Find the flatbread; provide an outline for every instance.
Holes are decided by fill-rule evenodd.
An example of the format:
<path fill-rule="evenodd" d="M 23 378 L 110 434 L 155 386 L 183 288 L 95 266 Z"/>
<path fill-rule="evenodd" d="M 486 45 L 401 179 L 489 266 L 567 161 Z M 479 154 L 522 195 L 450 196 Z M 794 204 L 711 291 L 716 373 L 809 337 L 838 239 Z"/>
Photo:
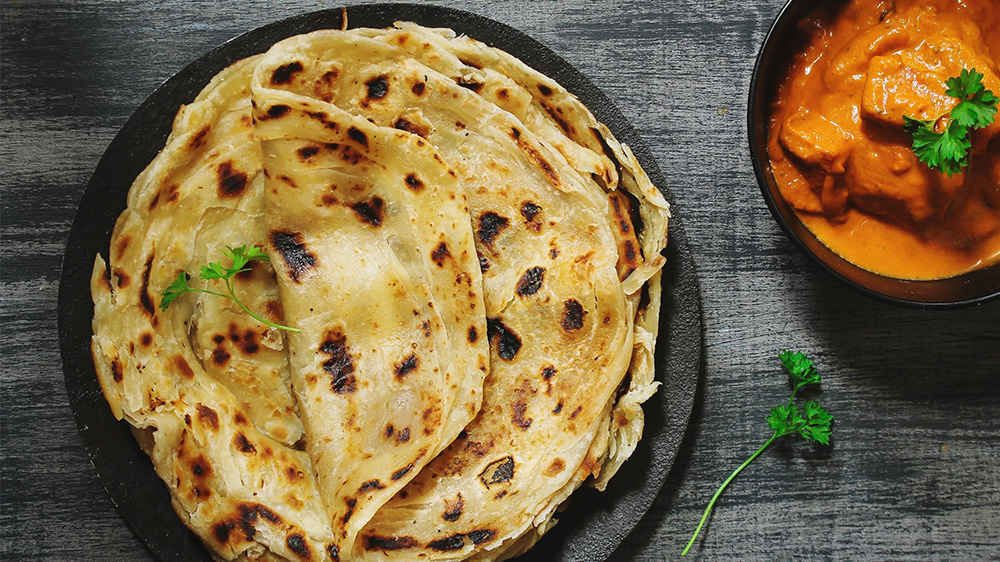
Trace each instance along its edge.
<path fill-rule="evenodd" d="M 165 311 L 159 309 L 160 296 L 181 271 L 197 271 L 199 266 L 219 259 L 221 250 L 264 240 L 263 178 L 259 144 L 253 136 L 249 81 L 259 57 L 238 62 L 217 75 L 193 102 L 180 110 L 165 148 L 139 176 L 129 192 L 128 207 L 116 223 L 107 260 L 97 255 L 91 284 L 95 307 L 92 351 L 99 381 L 114 415 L 136 428 L 159 476 L 167 483 L 177 515 L 222 559 L 327 560 L 326 547 L 333 539 L 307 454 L 300 450 L 304 434 L 292 389 L 284 334 L 245 315 L 230 301 L 207 295 L 186 294 Z M 282 318 L 274 272 L 266 262 L 255 262 L 253 270 L 237 277 L 235 285 L 246 304 L 274 321 Z"/>
<path fill-rule="evenodd" d="M 107 266 L 99 255 L 94 269 L 94 361 L 113 412 L 139 429 L 182 517 L 221 559 L 310 560 L 502 560 L 526 551 L 551 527 L 554 514 L 583 483 L 602 489 L 639 443 L 643 425 L 642 404 L 655 390 L 653 360 L 669 207 L 632 155 L 570 92 L 505 52 L 446 30 L 399 23 L 395 28 L 316 32 L 290 38 L 222 73 L 179 115 L 167 147 L 136 181 L 113 237 Z M 237 284 L 251 308 L 302 331 L 288 334 L 256 322 L 227 301 L 206 295 L 183 295 L 165 312 L 151 306 L 178 273 L 219 258 L 218 250 L 245 244 L 263 246 L 270 256 Z M 142 283 L 123 285 L 121 273 Z"/>
<path fill-rule="evenodd" d="M 268 54 L 297 69 L 282 86 L 317 103 L 328 103 L 381 126 L 383 134 L 397 136 L 401 130 L 436 147 L 465 187 L 485 284 L 486 314 L 493 354 L 481 412 L 456 441 L 371 519 L 354 554 L 360 559 L 491 559 L 518 554 L 543 534 L 555 509 L 589 476 L 601 487 L 634 448 L 641 431 L 641 402 L 652 393 L 652 323 L 646 324 L 640 311 L 641 289 L 664 264 L 659 252 L 665 242 L 665 202 L 638 167 L 625 151 L 579 102 L 558 85 L 484 45 L 449 33 L 405 25 L 398 30 L 322 31 L 283 41 Z M 648 214 L 639 246 L 631 213 L 633 203 Z M 626 375 L 634 377 L 634 394 L 618 408 L 619 388 Z M 623 177 L 632 195 L 616 190 Z M 323 117 L 316 117 L 312 128 L 322 128 Z"/>
<path fill-rule="evenodd" d="M 253 86 L 257 138 L 262 142 L 265 171 L 265 221 L 286 319 L 303 330 L 289 336 L 293 384 L 300 398 L 302 417 L 309 435 L 308 448 L 341 552 L 352 551 L 358 531 L 384 503 L 441 451 L 478 412 L 489 362 L 481 276 L 465 196 L 455 174 L 431 145 L 407 133 L 379 127 L 323 101 L 288 89 L 300 71 L 296 57 L 285 50 L 295 44 L 295 38 L 275 45 L 256 68 Z"/>

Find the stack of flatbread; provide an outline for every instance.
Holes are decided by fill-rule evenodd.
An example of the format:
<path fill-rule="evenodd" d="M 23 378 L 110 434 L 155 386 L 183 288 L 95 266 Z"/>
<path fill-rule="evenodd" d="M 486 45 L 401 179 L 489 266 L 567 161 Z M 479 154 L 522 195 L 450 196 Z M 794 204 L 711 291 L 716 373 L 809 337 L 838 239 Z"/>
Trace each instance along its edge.
<path fill-rule="evenodd" d="M 91 285 L 95 305 L 93 355 L 101 386 L 115 416 L 128 422 L 170 491 L 176 512 L 220 560 L 312 561 L 391 560 L 502 560 L 525 552 L 550 528 L 555 511 L 585 482 L 601 490 L 641 439 L 643 403 L 655 390 L 653 358 L 669 206 L 630 153 L 571 93 L 510 55 L 449 31 L 401 23 L 392 28 L 321 31 L 290 38 L 223 71 L 176 118 L 167 145 L 135 181 L 113 233 L 107 259 L 97 256 Z M 222 250 L 241 246 L 263 247 L 271 261 L 255 261 L 233 281 L 239 300 L 262 317 L 301 330 L 289 333 L 255 320 L 231 300 L 190 292 L 161 310 L 161 294 L 180 275 L 222 258 Z M 220 291 L 192 275 L 190 285 Z"/>

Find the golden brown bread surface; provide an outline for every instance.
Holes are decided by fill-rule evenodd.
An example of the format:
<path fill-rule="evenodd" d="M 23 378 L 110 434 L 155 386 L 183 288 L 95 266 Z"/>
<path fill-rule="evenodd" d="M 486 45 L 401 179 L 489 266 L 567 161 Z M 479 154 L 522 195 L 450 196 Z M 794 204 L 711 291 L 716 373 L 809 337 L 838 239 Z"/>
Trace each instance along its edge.
<path fill-rule="evenodd" d="M 642 433 L 642 403 L 654 392 L 653 357 L 669 207 L 630 153 L 571 93 L 508 54 L 451 32 L 402 23 L 385 30 L 322 31 L 291 38 L 222 72 L 178 115 L 168 145 L 135 182 L 112 238 L 108 261 L 97 257 L 93 276 L 95 367 L 113 412 L 150 436 L 154 467 L 170 488 L 178 514 L 222 560 L 502 560 L 527 550 L 549 527 L 553 512 L 585 481 L 601 489 L 634 449 Z M 251 309 L 302 331 L 288 334 L 257 322 L 225 299 L 188 293 L 160 311 L 160 293 L 179 274 L 220 258 L 219 249 L 245 244 L 263 246 L 271 257 L 237 279 L 236 290 Z"/>

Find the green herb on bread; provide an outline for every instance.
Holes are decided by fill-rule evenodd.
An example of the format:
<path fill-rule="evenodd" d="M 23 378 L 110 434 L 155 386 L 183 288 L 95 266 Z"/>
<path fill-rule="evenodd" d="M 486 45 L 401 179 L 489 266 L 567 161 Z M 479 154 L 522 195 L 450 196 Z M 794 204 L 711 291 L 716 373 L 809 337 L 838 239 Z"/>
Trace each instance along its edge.
<path fill-rule="evenodd" d="M 269 326 L 292 332 L 299 332 L 298 328 L 286 326 L 269 321 L 251 311 L 235 294 L 233 279 L 238 273 L 250 270 L 249 262 L 254 261 L 270 261 L 264 250 L 256 246 L 248 246 L 244 245 L 236 248 L 227 247 L 222 253 L 232 261 L 231 267 L 224 267 L 218 262 L 211 262 L 207 265 L 202 267 L 199 277 L 205 281 L 217 280 L 222 281 L 229 294 L 210 290 L 192 287 L 188 284 L 189 274 L 185 271 L 180 272 L 172 284 L 163 292 L 160 304 L 160 309 L 165 311 L 175 299 L 186 293 L 193 292 L 199 292 L 213 295 L 229 299 L 233 301 L 248 314 L 257 320 Z"/>

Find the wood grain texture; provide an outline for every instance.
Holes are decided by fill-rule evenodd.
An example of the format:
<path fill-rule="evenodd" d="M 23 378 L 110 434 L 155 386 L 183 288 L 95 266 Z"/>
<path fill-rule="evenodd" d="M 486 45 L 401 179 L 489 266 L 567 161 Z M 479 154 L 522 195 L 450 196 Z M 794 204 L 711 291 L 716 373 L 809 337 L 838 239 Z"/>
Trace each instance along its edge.
<path fill-rule="evenodd" d="M 657 502 L 613 559 L 627 562 L 676 559 L 716 486 L 769 436 L 763 417 L 788 395 L 775 355 L 783 348 L 801 349 L 814 357 L 825 379 L 820 398 L 836 418 L 835 446 L 826 450 L 796 441 L 779 442 L 741 475 L 721 500 L 691 555 L 706 560 L 997 560 L 1000 551 L 1000 302 L 954 311 L 920 311 L 879 303 L 854 292 L 826 276 L 791 245 L 771 218 L 754 180 L 746 144 L 746 100 L 753 60 L 781 0 L 647 2 L 626 0 L 581 3 L 524 1 L 503 2 L 450 1 L 441 4 L 473 11 L 517 28 L 547 45 L 601 87 L 635 126 L 661 166 L 691 240 L 702 288 L 706 346 L 696 406 L 682 452 Z M 2 348 L 0 359 L 0 557 L 4 560 L 153 561 L 110 503 L 77 435 L 62 379 L 55 318 L 60 259 L 83 187 L 115 132 L 158 84 L 209 49 L 234 36 L 269 22 L 338 4 L 320 1 L 250 2 L 50 2 L 18 0 L 0 8 L 0 156 L 3 161 L 0 260 Z"/>

